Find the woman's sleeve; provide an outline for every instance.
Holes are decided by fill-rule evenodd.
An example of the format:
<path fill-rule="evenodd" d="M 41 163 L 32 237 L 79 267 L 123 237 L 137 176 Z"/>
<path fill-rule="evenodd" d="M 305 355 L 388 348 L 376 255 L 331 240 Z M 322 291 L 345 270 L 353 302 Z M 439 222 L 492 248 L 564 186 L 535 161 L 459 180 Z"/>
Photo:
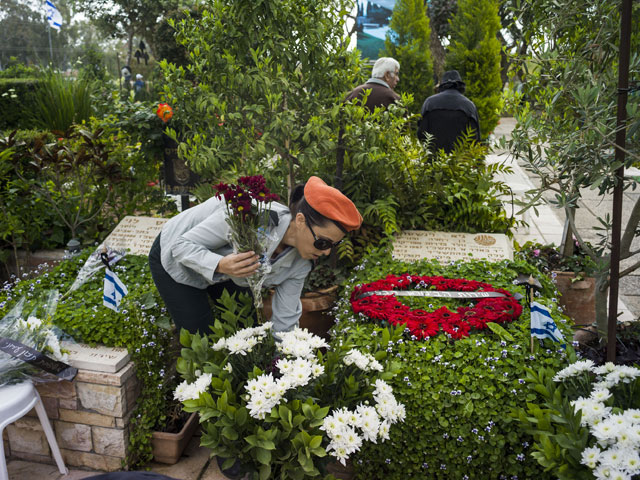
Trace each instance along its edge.
<path fill-rule="evenodd" d="M 298 325 L 300 317 L 302 313 L 302 307 L 300 297 L 306 276 L 306 272 L 301 278 L 289 278 L 276 287 L 272 302 L 272 316 L 270 320 L 273 322 L 273 329 L 274 333 L 291 330 Z"/>
<path fill-rule="evenodd" d="M 229 227 L 225 219 L 224 209 L 217 209 L 203 221 L 178 237 L 171 247 L 171 253 L 177 262 L 199 273 L 209 281 L 211 281 L 219 262 L 224 257 L 214 252 L 229 243 L 228 238 Z"/>

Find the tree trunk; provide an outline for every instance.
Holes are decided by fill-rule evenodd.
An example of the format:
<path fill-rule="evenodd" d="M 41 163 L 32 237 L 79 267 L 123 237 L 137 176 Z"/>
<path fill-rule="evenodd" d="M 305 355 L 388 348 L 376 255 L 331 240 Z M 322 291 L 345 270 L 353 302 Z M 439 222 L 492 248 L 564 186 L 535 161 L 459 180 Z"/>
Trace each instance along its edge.
<path fill-rule="evenodd" d="M 596 324 L 598 333 L 601 343 L 606 342 L 607 337 L 608 319 L 608 311 L 607 307 L 608 293 L 608 277 L 609 269 L 605 271 L 596 273 L 596 280 L 595 302 L 596 314 Z"/>
<path fill-rule="evenodd" d="M 134 32 L 132 28 L 128 33 L 127 50 L 127 56 L 126 65 L 127 65 L 131 68 L 132 55 L 133 45 Z"/>
<path fill-rule="evenodd" d="M 431 29 L 430 42 L 431 51 L 433 63 L 434 80 L 434 84 L 438 83 L 444 72 L 445 58 L 445 51 L 435 29 Z"/>

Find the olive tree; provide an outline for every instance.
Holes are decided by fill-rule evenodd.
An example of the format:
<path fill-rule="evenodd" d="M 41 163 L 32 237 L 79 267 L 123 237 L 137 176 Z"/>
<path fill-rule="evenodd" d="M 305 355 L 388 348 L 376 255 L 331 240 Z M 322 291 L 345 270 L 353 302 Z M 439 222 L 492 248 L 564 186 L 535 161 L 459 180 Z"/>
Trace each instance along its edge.
<path fill-rule="evenodd" d="M 612 191 L 617 182 L 615 172 L 621 166 L 614 158 L 616 126 L 617 78 L 620 13 L 620 1 L 600 0 L 573 0 L 558 8 L 554 0 L 537 0 L 526 2 L 510 1 L 515 21 L 527 17 L 528 22 L 520 22 L 527 53 L 515 59 L 519 74 L 525 73 L 521 93 L 515 95 L 513 108 L 517 121 L 509 146 L 511 151 L 540 181 L 540 188 L 528 193 L 527 207 L 546 202 L 563 209 L 576 239 L 598 265 L 596 301 L 596 314 L 599 333 L 606 338 L 607 324 L 607 291 L 609 286 L 611 223 L 609 212 L 600 217 L 599 240 L 591 246 L 584 239 L 586 232 L 576 227 L 576 212 L 583 188 L 597 189 L 602 196 Z M 621 239 L 621 260 L 625 261 L 619 276 L 627 275 L 640 267 L 640 249 L 631 242 L 640 232 L 640 201 L 632 206 Z M 626 144 L 626 166 L 638 161 L 640 114 L 637 103 L 629 102 L 627 107 L 628 121 Z M 636 29 L 632 37 L 631 78 L 637 77 L 640 70 L 640 35 Z M 623 188 L 636 187 L 637 179 L 626 177 Z M 640 19 L 640 4 L 636 2 L 633 12 L 635 25 Z M 573 239 L 568 234 L 566 248 Z"/>

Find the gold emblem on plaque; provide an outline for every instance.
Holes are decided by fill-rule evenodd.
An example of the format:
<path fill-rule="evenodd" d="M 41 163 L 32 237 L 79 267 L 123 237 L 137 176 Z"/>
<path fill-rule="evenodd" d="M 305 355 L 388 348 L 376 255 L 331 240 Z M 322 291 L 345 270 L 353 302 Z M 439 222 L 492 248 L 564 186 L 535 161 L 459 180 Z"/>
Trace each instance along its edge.
<path fill-rule="evenodd" d="M 483 234 L 481 234 L 474 237 L 474 241 L 479 244 L 485 246 L 490 246 L 496 243 L 496 239 L 492 236 Z"/>

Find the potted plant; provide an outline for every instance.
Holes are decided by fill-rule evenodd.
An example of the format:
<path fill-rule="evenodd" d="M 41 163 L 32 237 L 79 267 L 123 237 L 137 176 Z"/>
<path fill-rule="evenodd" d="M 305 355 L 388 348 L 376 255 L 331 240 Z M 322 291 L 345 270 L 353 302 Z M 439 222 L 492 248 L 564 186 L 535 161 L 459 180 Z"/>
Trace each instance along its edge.
<path fill-rule="evenodd" d="M 161 417 L 152 434 L 151 439 L 153 458 L 154 461 L 167 464 L 175 464 L 179 460 L 191 439 L 195 433 L 199 424 L 197 413 L 190 413 L 183 410 L 182 403 L 174 398 L 173 392 L 178 383 L 174 380 L 172 383 L 172 388 L 168 388 L 166 398 L 166 413 Z"/>
<path fill-rule="evenodd" d="M 563 255 L 554 244 L 546 245 L 533 242 L 527 242 L 521 246 L 516 243 L 516 257 L 534 265 L 542 273 L 549 275 L 555 283 L 560 294 L 558 301 L 567 315 L 574 321 L 575 325 L 584 326 L 591 326 L 595 321 L 595 279 L 593 275 L 596 270 L 596 264 L 581 247 L 578 242 L 574 242 L 573 255 Z"/>
<path fill-rule="evenodd" d="M 394 376 L 398 366 L 387 358 L 386 343 L 378 344 L 365 353 L 355 349 L 347 342 L 334 346 L 304 329 L 278 333 L 277 343 L 269 322 L 257 327 L 247 327 L 252 321 L 247 303 L 222 295 L 221 321 L 217 321 L 208 337 L 181 331 L 182 353 L 176 368 L 185 380 L 176 390 L 175 396 L 182 401 L 187 411 L 200 413 L 203 430 L 201 445 L 211 448 L 212 454 L 224 459 L 222 469 L 238 466 L 252 480 L 278 478 L 317 478 L 326 475 L 326 465 L 335 460 L 346 466 L 348 458 L 366 442 L 387 440 L 391 424 L 405 420 L 404 406 L 396 401 L 391 387 L 385 382 Z"/>

